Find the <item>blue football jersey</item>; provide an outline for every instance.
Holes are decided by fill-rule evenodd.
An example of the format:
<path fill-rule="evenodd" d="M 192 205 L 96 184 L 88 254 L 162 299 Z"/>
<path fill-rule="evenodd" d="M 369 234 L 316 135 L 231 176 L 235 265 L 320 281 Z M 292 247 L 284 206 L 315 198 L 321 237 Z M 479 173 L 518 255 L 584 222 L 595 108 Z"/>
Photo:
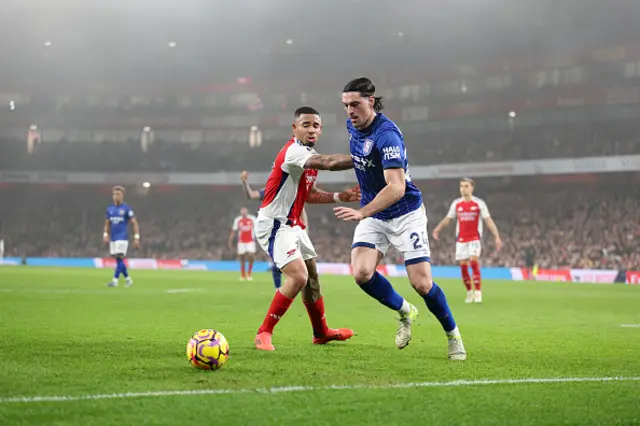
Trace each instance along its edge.
<path fill-rule="evenodd" d="M 405 194 L 401 199 L 386 209 L 374 215 L 376 219 L 386 220 L 397 218 L 420 208 L 423 202 L 421 192 L 412 182 L 402 133 L 394 122 L 379 112 L 370 126 L 361 130 L 357 129 L 347 119 L 347 126 L 350 136 L 350 153 L 354 163 L 355 171 L 362 193 L 361 206 L 369 204 L 387 184 L 384 175 L 384 170 L 391 168 L 403 168 L 405 172 Z"/>
<path fill-rule="evenodd" d="M 110 233 L 111 241 L 119 241 L 128 240 L 128 223 L 134 216 L 134 212 L 127 204 L 123 203 L 124 204 L 117 205 L 113 204 L 107 207 L 106 212 L 106 218 L 110 223 Z"/>

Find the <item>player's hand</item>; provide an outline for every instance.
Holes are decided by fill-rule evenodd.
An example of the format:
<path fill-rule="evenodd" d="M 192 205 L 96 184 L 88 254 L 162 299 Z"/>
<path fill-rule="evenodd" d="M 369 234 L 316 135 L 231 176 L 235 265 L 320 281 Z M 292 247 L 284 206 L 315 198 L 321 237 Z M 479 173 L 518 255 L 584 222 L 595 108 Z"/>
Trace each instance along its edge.
<path fill-rule="evenodd" d="M 496 250 L 496 251 L 500 251 L 503 246 L 503 243 L 500 237 L 495 240 Z"/>
<path fill-rule="evenodd" d="M 432 233 L 432 235 L 435 241 L 438 241 L 439 239 L 439 232 L 438 230 L 434 230 Z"/>
<path fill-rule="evenodd" d="M 334 207 L 334 211 L 337 218 L 342 219 L 345 221 L 359 221 L 365 218 L 364 217 L 360 210 L 356 210 L 351 208 L 345 207 L 339 206 L 341 207 Z"/>
<path fill-rule="evenodd" d="M 357 186 L 353 188 L 339 193 L 339 198 L 341 202 L 353 202 L 361 200 L 362 197 L 361 194 L 360 186 L 358 184 Z"/>
<path fill-rule="evenodd" d="M 244 169 L 241 173 L 241 181 L 246 182 L 248 178 L 248 172 L 245 170 Z"/>
<path fill-rule="evenodd" d="M 134 239 L 133 243 L 133 247 L 136 249 L 139 249 L 140 247 L 140 240 L 138 239 Z"/>

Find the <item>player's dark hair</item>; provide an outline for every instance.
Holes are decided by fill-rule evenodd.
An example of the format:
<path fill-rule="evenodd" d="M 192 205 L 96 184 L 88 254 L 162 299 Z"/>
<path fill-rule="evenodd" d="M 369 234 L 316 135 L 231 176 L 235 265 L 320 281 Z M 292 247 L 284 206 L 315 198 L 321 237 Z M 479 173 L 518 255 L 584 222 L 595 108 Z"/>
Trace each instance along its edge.
<path fill-rule="evenodd" d="M 470 178 L 465 177 L 461 179 L 460 182 L 466 182 L 471 184 L 471 186 L 475 188 L 475 184 L 474 180 Z"/>
<path fill-rule="evenodd" d="M 374 105 L 373 107 L 375 112 L 381 112 L 384 108 L 384 102 L 382 96 L 375 96 L 375 92 L 376 88 L 372 81 L 365 77 L 361 77 L 353 80 L 348 83 L 344 86 L 343 93 L 352 92 L 357 92 L 363 97 L 374 96 Z"/>
<path fill-rule="evenodd" d="M 294 113 L 294 118 L 297 119 L 302 115 L 305 114 L 318 115 L 319 117 L 320 113 L 317 110 L 309 106 L 305 106 L 298 108 Z"/>
<path fill-rule="evenodd" d="M 112 188 L 112 191 L 119 191 L 123 193 L 124 195 L 125 191 L 124 187 L 117 185 Z"/>

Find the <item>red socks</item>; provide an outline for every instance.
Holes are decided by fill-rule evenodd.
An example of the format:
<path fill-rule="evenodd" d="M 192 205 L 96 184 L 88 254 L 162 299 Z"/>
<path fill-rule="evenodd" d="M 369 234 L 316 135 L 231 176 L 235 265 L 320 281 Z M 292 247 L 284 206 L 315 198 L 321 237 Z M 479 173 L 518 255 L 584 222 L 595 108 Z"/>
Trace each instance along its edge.
<path fill-rule="evenodd" d="M 241 277 L 245 278 L 244 277 L 246 276 L 245 271 L 245 264 L 244 259 L 242 259 L 240 260 L 241 266 Z"/>
<path fill-rule="evenodd" d="M 326 322 L 325 314 L 323 296 L 314 303 L 304 303 L 308 313 L 313 328 L 314 336 L 317 337 L 325 337 L 327 334 L 329 329 Z"/>
<path fill-rule="evenodd" d="M 291 299 L 283 295 L 280 291 L 276 291 L 274 297 L 264 320 L 258 331 L 258 334 L 264 332 L 273 333 L 274 328 L 290 307 L 294 299 Z"/>
<path fill-rule="evenodd" d="M 467 291 L 471 291 L 472 289 L 471 278 L 469 274 L 468 265 L 466 264 L 461 264 L 460 267 L 463 281 Z"/>
<path fill-rule="evenodd" d="M 480 291 L 481 289 L 481 279 L 480 266 L 478 262 L 476 261 L 471 261 L 470 263 L 472 271 L 473 277 L 473 281 L 475 285 L 475 290 Z"/>
<path fill-rule="evenodd" d="M 253 266 L 254 261 L 253 260 L 249 260 L 248 263 L 248 276 L 251 276 L 252 272 Z"/>

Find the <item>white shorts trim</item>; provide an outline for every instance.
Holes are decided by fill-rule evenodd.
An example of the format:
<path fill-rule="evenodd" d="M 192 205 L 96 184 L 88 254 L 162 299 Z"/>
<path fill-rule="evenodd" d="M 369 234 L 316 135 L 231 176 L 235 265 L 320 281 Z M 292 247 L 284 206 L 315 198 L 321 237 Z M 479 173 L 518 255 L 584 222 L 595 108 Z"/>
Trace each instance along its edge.
<path fill-rule="evenodd" d="M 428 221 L 425 208 L 423 207 L 402 216 L 386 221 L 373 218 L 364 218 L 357 226 L 354 232 L 352 248 L 359 247 L 368 247 L 376 249 L 385 255 L 390 245 L 394 246 L 404 257 L 406 266 L 424 261 L 430 262 L 430 248 L 427 233 L 427 225 Z"/>
<path fill-rule="evenodd" d="M 472 257 L 480 257 L 482 250 L 482 244 L 480 240 L 474 240 L 476 241 L 462 242 L 456 242 L 456 249 L 455 260 L 457 261 L 470 259 Z"/>
<path fill-rule="evenodd" d="M 256 222 L 255 229 L 256 238 L 261 248 L 270 256 L 277 268 L 281 269 L 289 263 L 297 258 L 301 258 L 305 261 L 317 257 L 315 249 L 307 233 L 299 226 L 292 227 L 273 219 L 259 217 Z"/>
<path fill-rule="evenodd" d="M 110 254 L 113 255 L 118 255 L 120 254 L 126 256 L 128 249 L 129 242 L 125 240 L 119 240 L 117 241 L 111 241 L 110 244 Z"/>
<path fill-rule="evenodd" d="M 256 246 L 255 242 L 251 242 L 247 243 L 238 243 L 237 246 L 237 253 L 238 255 L 251 254 L 255 254 L 256 252 Z"/>

